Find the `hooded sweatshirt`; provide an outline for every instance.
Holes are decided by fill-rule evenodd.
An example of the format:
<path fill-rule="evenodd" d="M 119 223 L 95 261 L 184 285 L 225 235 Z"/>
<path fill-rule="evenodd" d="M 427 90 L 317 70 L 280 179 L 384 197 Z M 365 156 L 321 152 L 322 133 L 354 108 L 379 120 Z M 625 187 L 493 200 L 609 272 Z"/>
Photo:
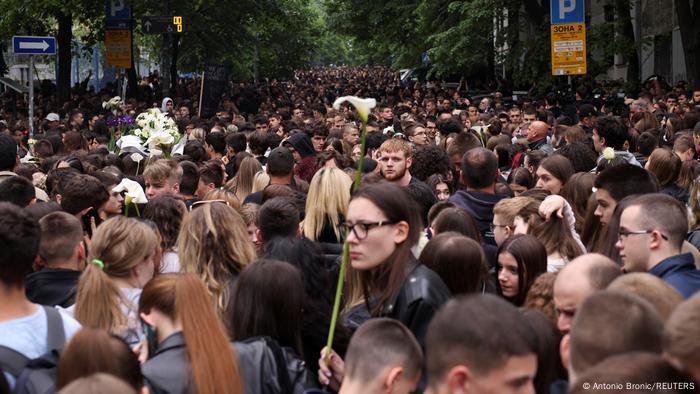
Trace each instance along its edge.
<path fill-rule="evenodd" d="M 160 109 L 162 113 L 167 113 L 168 111 L 166 107 L 167 102 L 169 101 L 174 103 L 172 99 L 168 97 L 165 97 L 162 101 L 161 107 Z"/>
<path fill-rule="evenodd" d="M 470 213 L 475 220 L 486 244 L 491 245 L 496 245 L 493 233 L 491 232 L 490 227 L 493 220 L 493 207 L 499 201 L 507 196 L 481 192 L 475 192 L 459 191 L 447 200 Z"/>
<path fill-rule="evenodd" d="M 52 306 L 59 306 L 66 308 L 74 304 L 76 295 L 78 282 L 82 271 L 66 269 L 54 268 L 44 268 L 29 275 L 25 286 L 27 297 L 30 301 L 38 304 Z"/>
<path fill-rule="evenodd" d="M 302 159 L 295 165 L 295 175 L 304 180 L 310 183 L 316 171 L 316 164 L 315 151 L 308 135 L 304 133 L 298 133 L 291 136 L 285 143 L 290 145 L 298 152 Z"/>

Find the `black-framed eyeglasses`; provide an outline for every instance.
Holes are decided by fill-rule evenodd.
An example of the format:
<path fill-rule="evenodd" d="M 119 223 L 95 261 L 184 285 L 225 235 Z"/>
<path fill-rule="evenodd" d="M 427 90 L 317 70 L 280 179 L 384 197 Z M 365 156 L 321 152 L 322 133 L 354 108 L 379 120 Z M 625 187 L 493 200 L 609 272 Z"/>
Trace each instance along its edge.
<path fill-rule="evenodd" d="M 364 240 L 368 235 L 369 230 L 373 228 L 388 225 L 392 225 L 397 223 L 397 221 L 389 220 L 383 220 L 376 222 L 359 222 L 354 224 L 347 222 L 342 223 L 339 225 L 339 229 L 346 239 L 349 234 L 351 230 L 358 240 Z"/>
<path fill-rule="evenodd" d="M 222 203 L 228 205 L 226 206 L 230 206 L 230 204 L 225 200 L 220 199 L 216 199 L 214 200 L 202 200 L 195 202 L 191 205 L 190 204 L 189 210 L 190 212 L 195 209 L 206 204 L 217 203 Z"/>
<path fill-rule="evenodd" d="M 618 232 L 618 240 L 621 241 L 625 239 L 631 235 L 639 235 L 650 234 L 655 230 L 649 229 L 651 230 L 639 230 L 635 231 L 620 229 Z M 661 234 L 662 239 L 667 240 L 669 240 L 667 236 L 663 234 Z"/>

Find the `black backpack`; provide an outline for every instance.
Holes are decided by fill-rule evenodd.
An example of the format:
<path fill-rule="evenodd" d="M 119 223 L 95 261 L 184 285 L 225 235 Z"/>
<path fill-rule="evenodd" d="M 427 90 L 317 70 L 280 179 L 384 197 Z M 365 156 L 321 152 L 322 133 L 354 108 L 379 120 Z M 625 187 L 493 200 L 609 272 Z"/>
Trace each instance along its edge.
<path fill-rule="evenodd" d="M 15 350 L 4 346 L 0 346 L 0 367 L 6 372 L 13 376 L 16 380 L 13 393 L 20 394 L 47 394 L 56 392 L 57 369 L 60 355 L 65 343 L 65 333 L 61 316 L 55 308 L 47 306 L 42 306 L 46 312 L 47 320 L 47 353 L 35 359 L 30 359 Z"/>

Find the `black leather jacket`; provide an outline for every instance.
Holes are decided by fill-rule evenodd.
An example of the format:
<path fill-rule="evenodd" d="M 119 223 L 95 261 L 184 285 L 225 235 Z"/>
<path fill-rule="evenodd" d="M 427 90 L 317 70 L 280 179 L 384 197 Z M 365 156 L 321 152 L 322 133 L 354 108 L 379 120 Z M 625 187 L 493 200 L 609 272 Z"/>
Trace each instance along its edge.
<path fill-rule="evenodd" d="M 400 290 L 387 304 L 384 308 L 382 316 L 397 319 L 409 328 L 423 348 L 425 347 L 425 337 L 429 323 L 436 312 L 450 297 L 451 293 L 440 277 L 434 272 L 416 260 L 413 265 Z"/>
<path fill-rule="evenodd" d="M 450 297 L 451 293 L 440 277 L 434 272 L 414 259 L 410 265 L 410 270 L 399 291 L 385 306 L 380 316 L 397 319 L 409 328 L 423 348 L 425 347 L 425 335 L 431 319 L 436 312 Z M 353 330 L 372 317 L 365 302 L 351 309 L 343 318 L 346 325 Z"/>
<path fill-rule="evenodd" d="M 280 352 L 276 355 L 269 338 L 260 337 L 242 342 L 234 342 L 230 348 L 235 350 L 238 358 L 239 370 L 245 394 L 302 394 L 305 387 L 308 387 L 306 365 L 290 349 L 277 347 Z M 184 338 L 180 331 L 166 338 L 160 345 L 155 355 L 142 366 L 142 372 L 151 393 L 186 394 L 194 393 L 194 384 Z M 287 371 L 289 380 L 279 379 L 281 371 Z M 277 363 L 277 356 L 281 362 Z"/>

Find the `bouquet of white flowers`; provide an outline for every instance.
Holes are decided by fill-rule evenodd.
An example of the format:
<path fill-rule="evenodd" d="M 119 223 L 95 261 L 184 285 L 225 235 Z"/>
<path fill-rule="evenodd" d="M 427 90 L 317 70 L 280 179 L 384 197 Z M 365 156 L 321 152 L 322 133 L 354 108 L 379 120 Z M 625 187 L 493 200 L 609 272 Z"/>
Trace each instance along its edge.
<path fill-rule="evenodd" d="M 135 120 L 136 127 L 131 131 L 133 135 L 139 137 L 152 155 L 163 153 L 167 157 L 169 157 L 172 146 L 178 142 L 181 137 L 176 124 L 174 120 L 155 108 L 151 108 L 137 116 Z"/>
<path fill-rule="evenodd" d="M 116 96 L 109 100 L 102 103 L 102 107 L 105 109 L 110 109 L 113 113 L 117 113 L 115 112 L 120 109 L 123 103 L 121 97 L 117 96 Z"/>

